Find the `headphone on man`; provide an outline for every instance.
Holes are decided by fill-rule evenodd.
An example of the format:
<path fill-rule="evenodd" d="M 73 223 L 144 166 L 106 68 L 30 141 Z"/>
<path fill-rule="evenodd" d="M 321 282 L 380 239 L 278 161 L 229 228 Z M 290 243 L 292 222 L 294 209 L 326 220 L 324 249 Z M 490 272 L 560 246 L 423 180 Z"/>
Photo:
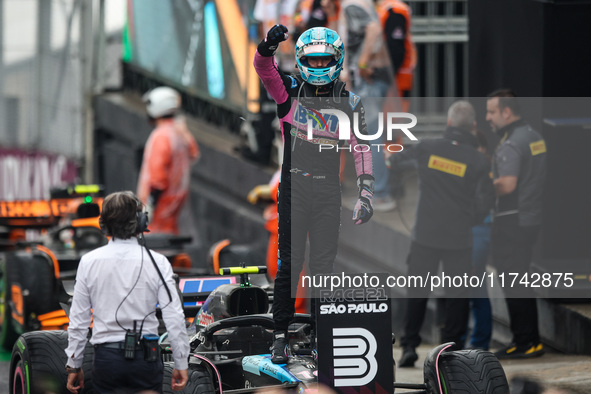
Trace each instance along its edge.
<path fill-rule="evenodd" d="M 142 210 L 136 210 L 135 223 L 135 234 L 141 234 L 145 232 L 149 232 L 148 225 L 149 222 L 148 213 Z M 99 226 L 102 232 L 105 234 L 108 232 L 108 229 L 104 222 L 102 215 L 99 215 Z M 141 209 L 143 205 L 141 201 L 133 194 L 134 201 L 135 200 L 137 205 L 137 209 Z M 132 222 L 129 223 L 133 225 Z"/>
<path fill-rule="evenodd" d="M 147 212 L 143 211 L 137 211 L 136 214 L 136 233 L 139 234 L 146 232 L 149 232 L 148 227 L 148 223 L 149 221 Z M 142 204 L 141 203 L 138 199 L 138 206 Z"/>

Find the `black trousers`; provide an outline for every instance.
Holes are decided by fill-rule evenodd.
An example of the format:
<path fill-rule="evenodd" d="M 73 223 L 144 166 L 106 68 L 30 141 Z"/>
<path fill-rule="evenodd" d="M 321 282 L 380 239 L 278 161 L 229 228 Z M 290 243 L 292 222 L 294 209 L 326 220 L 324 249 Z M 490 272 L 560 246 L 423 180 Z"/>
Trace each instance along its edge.
<path fill-rule="evenodd" d="M 429 272 L 431 276 L 438 274 L 439 262 L 443 263 L 442 270 L 446 276 L 462 276 L 471 272 L 471 257 L 472 253 L 470 248 L 457 250 L 433 248 L 412 242 L 410 252 L 407 259 L 408 266 L 407 277 L 419 275 L 425 278 Z M 444 325 L 441 329 L 441 342 L 455 342 L 458 350 L 463 348 L 462 337 L 465 333 L 469 315 L 469 288 L 455 287 L 446 290 Z M 401 339 L 401 346 L 415 348 L 420 345 L 421 341 L 420 333 L 424 320 L 428 298 L 430 294 L 430 286 L 423 287 L 409 287 L 406 302 L 406 309 L 404 325 L 404 334 Z"/>
<path fill-rule="evenodd" d="M 289 323 L 293 318 L 294 312 L 295 297 L 299 276 L 304 264 L 307 239 L 309 243 L 309 275 L 331 273 L 337 252 L 337 245 L 340 227 L 341 199 L 340 183 L 337 175 L 315 180 L 313 176 L 306 176 L 299 174 L 292 174 L 290 183 L 282 181 L 279 187 L 278 205 L 279 223 L 279 236 L 278 240 L 279 254 L 279 264 L 274 286 L 273 316 L 276 330 L 287 330 Z M 314 321 L 315 306 L 313 301 L 311 309 Z"/>
<path fill-rule="evenodd" d="M 509 273 L 525 274 L 529 272 L 533 249 L 539 234 L 540 226 L 520 226 L 517 222 L 517 214 L 494 220 L 491 233 L 492 255 L 493 262 L 499 273 L 505 273 L 507 278 Z M 536 344 L 540 342 L 538 327 L 538 318 L 537 303 L 531 288 L 518 286 L 518 282 L 515 287 L 505 286 L 504 291 L 510 319 L 510 326 L 513 336 L 513 342 L 518 345 Z"/>
<path fill-rule="evenodd" d="M 159 359 L 154 362 L 148 362 L 144 360 L 143 350 L 136 350 L 135 360 L 129 360 L 125 359 L 123 350 L 107 348 L 97 345 L 95 349 L 93 364 L 92 375 L 93 388 L 95 393 L 104 394 L 122 394 L 135 393 L 143 391 L 153 391 L 157 393 L 162 393 L 163 371 L 163 362 Z"/>

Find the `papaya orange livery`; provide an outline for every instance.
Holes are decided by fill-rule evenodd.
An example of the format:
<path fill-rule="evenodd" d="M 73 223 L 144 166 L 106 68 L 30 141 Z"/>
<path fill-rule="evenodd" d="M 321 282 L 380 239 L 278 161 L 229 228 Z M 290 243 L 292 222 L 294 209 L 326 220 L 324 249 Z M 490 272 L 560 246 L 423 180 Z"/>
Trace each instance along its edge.
<path fill-rule="evenodd" d="M 6 201 L 0 201 L 0 218 L 5 219 L 13 219 L 38 218 L 42 219 L 63 217 L 71 213 L 75 213 L 81 202 L 79 197 L 75 199 L 59 198 L 48 200 L 28 200 Z M 95 198 L 94 202 L 98 204 L 100 208 L 102 204 L 102 198 Z"/>
<path fill-rule="evenodd" d="M 43 217 L 48 217 L 53 216 L 49 201 L 38 200 L 36 201 L 0 201 L 0 216 L 7 218 Z"/>

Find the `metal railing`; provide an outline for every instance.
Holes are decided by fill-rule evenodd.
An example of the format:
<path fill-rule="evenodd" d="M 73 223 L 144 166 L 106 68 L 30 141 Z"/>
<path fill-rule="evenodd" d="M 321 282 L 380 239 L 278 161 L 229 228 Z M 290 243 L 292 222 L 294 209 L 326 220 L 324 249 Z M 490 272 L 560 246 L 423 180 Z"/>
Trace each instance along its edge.
<path fill-rule="evenodd" d="M 415 71 L 414 85 L 411 92 L 410 107 L 410 112 L 420 115 L 421 122 L 415 130 L 426 134 L 437 134 L 442 131 L 446 121 L 447 108 L 443 107 L 445 100 L 420 100 L 425 97 L 466 97 L 468 92 L 468 0 L 405 0 L 410 5 L 413 14 L 411 30 L 417 50 L 417 65 Z"/>

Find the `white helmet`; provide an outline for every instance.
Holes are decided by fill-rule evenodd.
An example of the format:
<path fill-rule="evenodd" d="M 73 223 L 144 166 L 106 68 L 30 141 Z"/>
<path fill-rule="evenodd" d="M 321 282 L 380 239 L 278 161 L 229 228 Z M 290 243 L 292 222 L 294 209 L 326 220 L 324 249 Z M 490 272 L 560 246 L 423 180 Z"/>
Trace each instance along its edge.
<path fill-rule="evenodd" d="M 173 115 L 179 110 L 181 103 L 181 98 L 179 93 L 175 90 L 169 87 L 161 86 L 149 91 L 143 96 L 143 100 L 146 105 L 146 109 L 149 116 L 155 119 L 169 115 Z"/>

